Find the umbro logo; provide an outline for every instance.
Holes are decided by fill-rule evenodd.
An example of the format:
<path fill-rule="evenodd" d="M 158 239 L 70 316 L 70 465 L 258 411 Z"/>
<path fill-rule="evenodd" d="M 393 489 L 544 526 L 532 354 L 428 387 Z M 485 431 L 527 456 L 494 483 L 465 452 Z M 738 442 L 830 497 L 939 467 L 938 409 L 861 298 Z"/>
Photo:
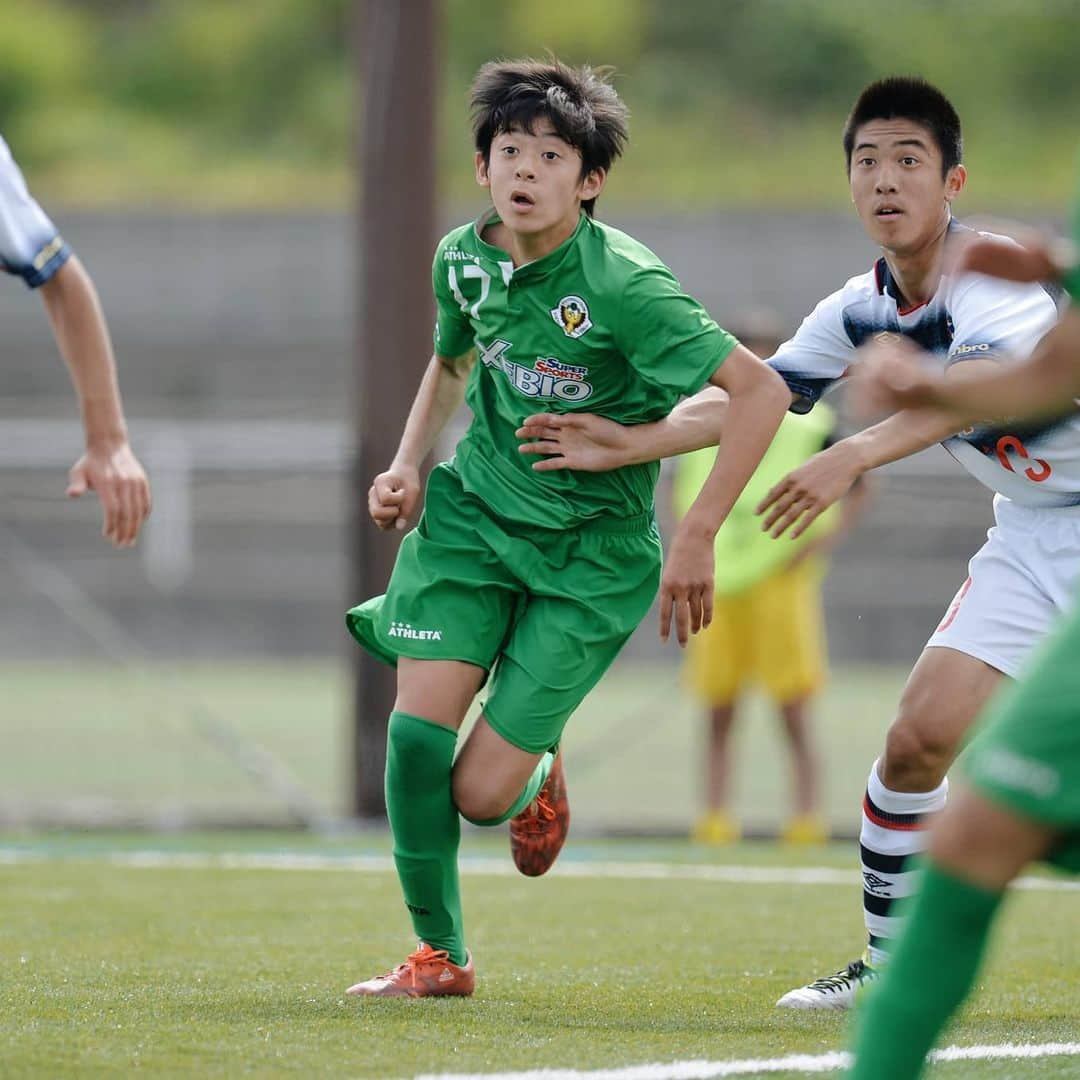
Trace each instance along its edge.
<path fill-rule="evenodd" d="M 875 874 L 867 871 L 863 873 L 863 878 L 865 887 L 869 892 L 880 895 L 888 895 L 887 890 L 891 890 L 895 886 L 893 882 L 882 878 Z"/>

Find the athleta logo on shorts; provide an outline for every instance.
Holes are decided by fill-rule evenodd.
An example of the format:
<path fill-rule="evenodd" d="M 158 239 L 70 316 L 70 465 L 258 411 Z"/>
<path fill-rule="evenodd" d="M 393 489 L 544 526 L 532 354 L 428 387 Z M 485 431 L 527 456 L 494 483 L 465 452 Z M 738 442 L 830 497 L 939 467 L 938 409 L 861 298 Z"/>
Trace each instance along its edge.
<path fill-rule="evenodd" d="M 549 312 L 556 323 L 561 326 L 567 336 L 571 338 L 578 338 L 585 334 L 593 325 L 590 319 L 587 304 L 580 296 L 570 295 L 561 299 L 556 307 Z"/>
<path fill-rule="evenodd" d="M 479 357 L 485 366 L 502 371 L 517 391 L 527 397 L 554 399 L 565 401 L 581 401 L 591 396 L 594 387 L 583 378 L 589 373 L 587 368 L 562 363 L 557 358 L 538 357 L 533 368 L 513 363 L 505 354 L 513 347 L 511 343 L 498 339 L 488 346 L 479 343 Z"/>
<path fill-rule="evenodd" d="M 394 621 L 388 631 L 388 637 L 407 638 L 407 639 L 441 641 L 442 635 L 440 630 L 426 629 L 418 629 L 407 623 Z"/>

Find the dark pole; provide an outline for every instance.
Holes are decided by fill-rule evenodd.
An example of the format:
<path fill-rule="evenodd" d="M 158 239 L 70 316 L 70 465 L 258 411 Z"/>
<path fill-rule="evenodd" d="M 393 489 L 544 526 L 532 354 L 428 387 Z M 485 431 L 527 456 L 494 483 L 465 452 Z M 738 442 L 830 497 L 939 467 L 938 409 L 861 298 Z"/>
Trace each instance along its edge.
<path fill-rule="evenodd" d="M 436 164 L 437 0 L 367 0 L 358 4 L 356 55 L 360 58 L 362 130 L 357 145 L 360 178 L 357 353 L 356 450 L 351 476 L 350 543 L 352 596 L 357 601 L 385 591 L 401 534 L 379 532 L 367 517 L 366 497 L 372 478 L 390 464 L 410 405 L 431 352 L 433 311 L 429 270 L 436 237 L 434 180 Z M 357 647 L 354 651 L 353 812 L 362 819 L 384 818 L 383 782 L 387 719 L 395 698 L 394 671 Z"/>

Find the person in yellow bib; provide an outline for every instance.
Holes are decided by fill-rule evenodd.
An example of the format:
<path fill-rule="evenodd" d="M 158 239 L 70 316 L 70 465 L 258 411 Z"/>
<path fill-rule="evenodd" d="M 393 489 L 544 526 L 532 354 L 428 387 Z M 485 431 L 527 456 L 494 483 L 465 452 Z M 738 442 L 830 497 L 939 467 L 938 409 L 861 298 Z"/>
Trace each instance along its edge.
<path fill-rule="evenodd" d="M 776 703 L 792 756 L 794 771 L 794 807 L 783 833 L 784 841 L 803 844 L 823 843 L 829 834 L 818 805 L 818 765 L 810 731 L 809 703 L 826 681 L 827 663 L 821 589 L 826 570 L 825 553 L 851 529 L 864 506 L 867 487 L 857 484 L 848 497 L 799 537 L 775 540 L 762 530 L 754 508 L 777 481 L 831 442 L 836 418 L 826 405 L 804 415 L 787 414 L 766 454 L 716 536 L 715 597 L 713 618 L 709 627 L 690 639 L 685 670 L 689 687 L 709 708 L 704 811 L 691 830 L 694 841 L 718 845 L 738 840 L 740 825 L 730 810 L 730 736 L 740 695 L 755 683 Z M 673 507 L 680 520 L 697 496 L 715 461 L 716 447 L 709 447 L 679 457 L 674 480 Z M 761 334 L 753 344 L 767 357 L 776 347 Z"/>

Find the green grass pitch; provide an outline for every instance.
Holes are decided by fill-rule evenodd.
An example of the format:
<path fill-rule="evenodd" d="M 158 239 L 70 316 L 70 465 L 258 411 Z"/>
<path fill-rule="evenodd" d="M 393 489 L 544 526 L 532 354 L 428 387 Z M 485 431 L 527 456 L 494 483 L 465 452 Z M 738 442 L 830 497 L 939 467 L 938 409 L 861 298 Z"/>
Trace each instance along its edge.
<path fill-rule="evenodd" d="M 847 1025 L 841 1016 L 779 1012 L 772 1003 L 788 987 L 851 959 L 861 938 L 857 878 L 845 845 L 799 856 L 774 846 L 748 844 L 712 854 L 677 842 L 571 840 L 556 872 L 537 880 L 473 871 L 464 876 L 467 928 L 479 971 L 478 993 L 470 1000 L 359 1001 L 343 997 L 344 986 L 398 962 L 411 945 L 407 920 L 389 869 L 224 869 L 205 857 L 226 852 L 386 856 L 390 842 L 379 833 L 321 839 L 294 835 L 14 835 L 0 836 L 0 1072 L 6 1077 L 106 1076 L 293 1076 L 407 1077 L 422 1073 L 479 1073 L 547 1068 L 601 1069 L 702 1059 L 717 1062 L 841 1049 Z M 1075 1041 L 1080 978 L 1076 891 L 1018 891 L 1007 907 L 976 996 L 946 1036 L 950 1045 Z M 850 875 L 850 882 L 800 885 L 598 875 L 610 861 L 680 866 L 716 863 L 739 867 L 821 866 Z M 941 1078 L 1077 1077 L 1080 1057 L 1052 1057 L 1035 1060 L 959 1062 L 934 1067 Z M 130 866 L 113 857 L 149 848 L 195 859 L 187 865 Z M 469 837 L 465 855 L 508 862 L 504 837 Z"/>
<path fill-rule="evenodd" d="M 261 789 L 230 760 L 197 733 L 193 721 L 206 710 L 228 724 L 242 742 L 267 749 L 333 815 L 347 807 L 349 676 L 345 665 L 314 661 L 157 664 L 139 672 L 86 662 L 0 665 L 4 704 L 0 716 L 0 805 L 81 823 L 99 816 L 172 823 L 192 820 L 288 822 L 279 799 Z M 697 812 L 704 724 L 701 707 L 683 693 L 676 665 L 625 661 L 617 663 L 570 721 L 566 735 L 568 776 L 578 828 L 684 830 Z M 857 827 L 863 787 L 900 693 L 905 672 L 899 668 L 839 669 L 815 706 L 816 735 L 823 767 L 823 808 L 836 827 L 849 833 Z M 749 698 L 736 729 L 735 806 L 749 828 L 776 829 L 789 809 L 790 766 L 774 713 L 760 697 Z"/>

